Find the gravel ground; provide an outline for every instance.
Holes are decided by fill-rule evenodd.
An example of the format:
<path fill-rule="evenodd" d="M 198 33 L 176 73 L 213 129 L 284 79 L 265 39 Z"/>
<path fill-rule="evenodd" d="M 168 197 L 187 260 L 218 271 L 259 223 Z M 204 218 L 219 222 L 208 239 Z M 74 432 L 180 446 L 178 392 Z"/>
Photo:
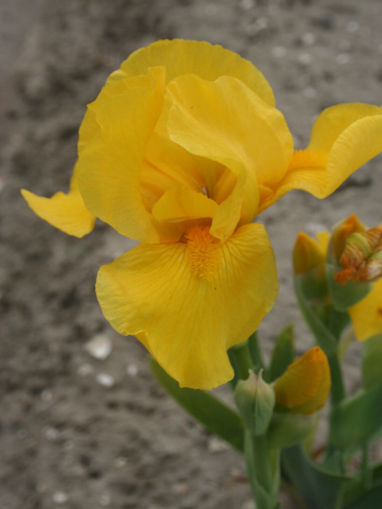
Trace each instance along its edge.
<path fill-rule="evenodd" d="M 94 233 L 80 241 L 58 232 L 32 214 L 19 195 L 21 186 L 46 195 L 66 188 L 75 158 L 77 131 L 87 103 L 94 98 L 109 73 L 133 50 L 160 38 L 181 37 L 218 42 L 252 60 L 266 75 L 295 136 L 296 145 L 302 146 L 308 139 L 313 119 L 323 107 L 339 102 L 363 101 L 381 105 L 382 61 L 381 0 L 262 1 L 206 0 L 65 0 L 2 0 L 0 7 L 0 52 L 2 75 L 0 86 L 1 197 L 0 306 L 2 317 L 0 352 L 0 389 L 2 409 L 0 419 L 0 508 L 5 509 L 97 509 L 108 507 L 115 509 L 252 509 L 242 458 L 203 430 L 166 396 L 153 378 L 147 364 L 147 354 L 135 339 L 118 337 L 102 317 L 93 290 L 97 268 L 127 250 L 133 243 L 98 223 Z M 296 320 L 299 352 L 309 347 L 311 338 L 297 316 L 291 283 L 290 251 L 299 230 L 315 233 L 354 212 L 372 226 L 380 222 L 381 162 L 380 156 L 349 180 L 337 193 L 322 202 L 300 192 L 291 193 L 260 218 L 266 225 L 276 252 L 281 288 L 278 303 L 262 325 L 261 336 L 267 352 L 273 337 L 285 324 Z M 349 390 L 357 386 L 358 348 L 353 345 L 346 359 Z M 94 358 L 85 346 L 93 339 L 112 348 L 105 361 Z M 294 505 L 284 497 L 283 508 L 293 509 Z M 224 387 L 217 392 L 226 396 Z"/>

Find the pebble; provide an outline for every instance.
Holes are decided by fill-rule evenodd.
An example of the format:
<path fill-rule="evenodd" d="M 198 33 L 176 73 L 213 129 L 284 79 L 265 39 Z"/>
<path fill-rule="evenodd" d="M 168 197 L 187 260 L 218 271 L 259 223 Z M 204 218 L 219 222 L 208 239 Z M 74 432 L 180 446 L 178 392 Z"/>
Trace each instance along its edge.
<path fill-rule="evenodd" d="M 60 433 L 56 428 L 52 427 L 48 427 L 45 431 L 45 436 L 49 441 L 53 441 L 57 439 L 59 437 Z"/>
<path fill-rule="evenodd" d="M 229 448 L 228 444 L 227 444 L 223 441 L 215 437 L 213 437 L 209 440 L 208 445 L 208 449 L 209 451 L 214 453 L 216 452 L 220 452 L 228 450 Z"/>
<path fill-rule="evenodd" d="M 341 53 L 336 56 L 336 62 L 341 65 L 347 64 L 350 60 L 350 55 L 346 53 Z"/>
<path fill-rule="evenodd" d="M 115 385 L 115 378 L 111 375 L 104 373 L 100 373 L 96 375 L 96 379 L 99 384 L 105 387 L 110 388 Z"/>
<path fill-rule="evenodd" d="M 110 354 L 112 350 L 112 344 L 108 336 L 104 334 L 98 334 L 84 345 L 84 349 L 93 357 L 99 360 L 105 360 Z"/>
<path fill-rule="evenodd" d="M 134 364 L 129 364 L 126 369 L 126 372 L 129 376 L 134 377 L 138 374 L 138 367 Z"/>
<path fill-rule="evenodd" d="M 87 376 L 92 373 L 94 372 L 94 368 L 89 364 L 85 363 L 78 367 L 77 373 L 81 376 Z"/>
<path fill-rule="evenodd" d="M 273 48 L 272 47 L 271 53 L 272 51 L 272 56 L 276 58 L 283 58 L 286 54 L 287 52 L 285 47 L 281 46 L 277 46 Z"/>
<path fill-rule="evenodd" d="M 68 500 L 68 496 L 65 492 L 59 491 L 58 491 L 54 493 L 52 497 L 54 503 L 58 504 L 62 504 L 67 502 Z"/>

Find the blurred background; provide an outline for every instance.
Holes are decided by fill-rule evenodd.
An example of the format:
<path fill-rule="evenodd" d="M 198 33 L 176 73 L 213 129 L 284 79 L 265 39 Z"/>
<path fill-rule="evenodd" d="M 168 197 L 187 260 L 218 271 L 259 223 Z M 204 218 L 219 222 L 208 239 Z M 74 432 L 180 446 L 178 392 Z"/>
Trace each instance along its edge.
<path fill-rule="evenodd" d="M 146 352 L 135 339 L 117 336 L 102 316 L 93 291 L 97 269 L 131 247 L 131 243 L 101 223 L 90 236 L 80 240 L 64 235 L 39 219 L 27 208 L 19 193 L 21 186 L 46 196 L 67 188 L 76 155 L 77 132 L 87 104 L 93 100 L 107 77 L 132 51 L 157 39 L 178 37 L 205 40 L 222 44 L 254 62 L 270 81 L 279 107 L 285 115 L 300 149 L 307 142 L 314 117 L 325 107 L 340 102 L 382 103 L 382 44 L 381 31 L 382 3 L 378 0 L 155 0 L 0 0 L 0 42 L 1 74 L 0 90 L 1 196 L 0 295 L 1 323 L 0 360 L 0 509 L 104 509 L 253 509 L 242 458 L 199 427 L 169 400 L 150 374 Z M 322 202 L 300 192 L 291 193 L 262 215 L 276 252 L 281 288 L 278 303 L 263 323 L 260 331 L 265 350 L 282 326 L 296 320 L 299 353 L 309 347 L 311 338 L 298 319 L 291 281 L 291 248 L 300 229 L 313 235 L 354 212 L 370 227 L 381 222 L 381 156 L 364 167 L 328 199 Z M 346 358 L 349 389 L 357 387 L 358 349 L 353 344 Z M 285 498 L 285 507 L 296 507 Z M 224 388 L 218 392 L 226 398 Z"/>

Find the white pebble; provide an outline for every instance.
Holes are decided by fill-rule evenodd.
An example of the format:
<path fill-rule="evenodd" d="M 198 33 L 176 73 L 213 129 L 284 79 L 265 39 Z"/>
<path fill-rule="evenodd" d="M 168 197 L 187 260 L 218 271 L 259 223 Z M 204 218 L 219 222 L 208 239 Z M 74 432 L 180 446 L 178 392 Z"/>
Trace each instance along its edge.
<path fill-rule="evenodd" d="M 134 364 L 129 364 L 126 369 L 126 371 L 129 376 L 134 377 L 138 374 L 138 367 Z"/>
<path fill-rule="evenodd" d="M 58 491 L 54 493 L 52 498 L 54 503 L 61 504 L 66 503 L 68 500 L 68 496 L 65 492 L 59 491 Z"/>
<path fill-rule="evenodd" d="M 275 46 L 277 47 L 272 48 L 271 53 L 272 51 L 272 56 L 276 58 L 283 58 L 286 54 L 287 52 L 285 47 L 279 46 Z"/>
<path fill-rule="evenodd" d="M 111 388 L 115 383 L 115 380 L 113 376 L 105 373 L 100 373 L 96 375 L 96 379 L 99 384 L 105 387 Z"/>
<path fill-rule="evenodd" d="M 99 360 L 105 360 L 110 354 L 112 350 L 112 344 L 108 336 L 104 334 L 98 334 L 84 345 L 84 349 L 93 357 Z"/>

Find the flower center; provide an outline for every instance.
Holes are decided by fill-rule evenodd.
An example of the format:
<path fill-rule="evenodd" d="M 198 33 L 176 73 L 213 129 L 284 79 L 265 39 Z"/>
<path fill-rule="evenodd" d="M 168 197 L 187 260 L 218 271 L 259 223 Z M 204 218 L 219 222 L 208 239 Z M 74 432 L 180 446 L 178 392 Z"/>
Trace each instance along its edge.
<path fill-rule="evenodd" d="M 211 281 L 215 275 L 217 267 L 219 263 L 220 255 L 219 244 L 219 240 L 212 236 L 209 232 L 210 227 L 205 225 L 197 225 L 188 229 L 184 237 L 187 245 L 187 252 L 194 274 L 199 278 Z"/>

